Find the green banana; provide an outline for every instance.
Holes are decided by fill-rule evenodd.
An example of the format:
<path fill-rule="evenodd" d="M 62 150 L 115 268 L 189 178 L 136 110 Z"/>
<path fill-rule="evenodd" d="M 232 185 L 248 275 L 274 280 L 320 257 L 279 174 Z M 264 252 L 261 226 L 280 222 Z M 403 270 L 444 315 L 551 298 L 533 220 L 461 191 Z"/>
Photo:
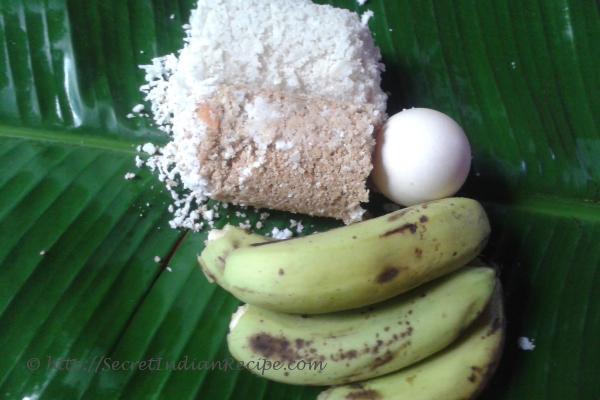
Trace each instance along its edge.
<path fill-rule="evenodd" d="M 330 314 L 305 316 L 280 313 L 245 304 L 233 315 L 227 340 L 230 353 L 252 371 L 272 380 L 294 384 L 319 385 L 331 385 L 359 381 L 391 372 L 415 363 L 447 346 L 482 313 L 493 292 L 495 284 L 495 273 L 493 269 L 484 267 L 469 267 L 453 273 L 396 298 L 362 310 L 358 309 Z M 272 368 L 258 370 L 253 366 L 280 363 L 279 369 Z"/>
<path fill-rule="evenodd" d="M 498 284 L 493 299 L 485 313 L 468 331 L 463 338 L 445 350 L 419 363 L 395 373 L 356 384 L 333 387 L 321 393 L 316 400 L 337 400 L 360 399 L 385 400 L 440 400 L 460 400 L 473 398 L 482 390 L 495 369 L 500 357 L 504 339 L 504 321 L 500 285 Z"/>
<path fill-rule="evenodd" d="M 204 253 L 213 252 L 213 247 L 222 245 L 217 241 L 209 241 L 204 252 L 200 257 L 204 269 L 220 285 L 242 301 L 268 309 L 290 313 L 313 314 L 351 309 L 383 301 L 457 269 L 474 259 L 486 243 L 490 229 L 486 213 L 477 201 L 464 198 L 448 198 L 411 207 L 377 218 L 326 232 L 280 242 L 261 243 L 235 249 L 222 257 L 222 262 L 212 262 Z"/>

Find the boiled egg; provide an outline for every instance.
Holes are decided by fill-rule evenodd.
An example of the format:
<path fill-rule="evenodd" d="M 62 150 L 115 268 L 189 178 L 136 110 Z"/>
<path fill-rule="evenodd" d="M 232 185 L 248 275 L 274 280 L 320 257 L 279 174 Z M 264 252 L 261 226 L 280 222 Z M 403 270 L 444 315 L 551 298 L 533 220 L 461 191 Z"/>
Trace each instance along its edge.
<path fill-rule="evenodd" d="M 377 134 L 377 141 L 373 159 L 374 165 L 372 180 L 377 189 L 395 203 L 407 206 L 451 196 L 459 190 L 465 181 L 470 169 L 471 161 L 471 150 L 467 136 L 458 123 L 443 113 L 429 108 L 411 108 L 398 113 L 389 118 L 385 125 Z"/>

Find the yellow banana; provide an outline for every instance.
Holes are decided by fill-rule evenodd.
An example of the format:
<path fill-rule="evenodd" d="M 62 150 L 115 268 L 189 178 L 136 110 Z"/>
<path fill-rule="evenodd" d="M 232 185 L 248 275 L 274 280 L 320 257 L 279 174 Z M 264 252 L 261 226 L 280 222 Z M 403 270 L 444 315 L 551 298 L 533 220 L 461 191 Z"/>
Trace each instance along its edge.
<path fill-rule="evenodd" d="M 417 362 L 449 345 L 482 313 L 494 290 L 495 280 L 495 271 L 485 267 L 468 267 L 432 282 L 406 294 L 363 310 L 359 309 L 329 314 L 304 316 L 276 312 L 249 305 L 243 306 L 233 315 L 227 340 L 229 349 L 233 357 L 249 366 L 279 363 L 279 367 L 259 370 L 250 366 L 250 370 L 272 380 L 295 384 L 318 385 L 330 385 L 358 381 L 386 374 Z"/>
<path fill-rule="evenodd" d="M 240 300 L 268 309 L 290 313 L 313 314 L 351 309 L 383 301 L 457 269 L 474 259 L 486 243 L 490 229 L 485 211 L 477 201 L 464 198 L 450 198 L 411 207 L 377 218 L 326 232 L 280 242 L 259 243 L 230 251 L 217 263 L 204 254 L 214 252 L 213 246 L 222 246 L 218 240 L 209 241 L 200 258 L 205 273 Z"/>
<path fill-rule="evenodd" d="M 360 399 L 385 400 L 458 400 L 474 398 L 483 388 L 494 371 L 501 354 L 504 336 L 504 323 L 500 285 L 498 284 L 493 299 L 485 313 L 468 331 L 465 336 L 445 350 L 419 363 L 397 372 L 360 383 L 330 388 L 319 395 L 317 400 L 337 400 Z"/>

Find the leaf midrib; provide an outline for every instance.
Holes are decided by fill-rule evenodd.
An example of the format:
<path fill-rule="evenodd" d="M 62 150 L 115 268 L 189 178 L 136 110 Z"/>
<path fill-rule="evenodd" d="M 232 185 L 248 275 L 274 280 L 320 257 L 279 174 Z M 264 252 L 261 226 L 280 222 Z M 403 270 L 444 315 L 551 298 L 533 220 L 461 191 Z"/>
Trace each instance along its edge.
<path fill-rule="evenodd" d="M 23 127 L 19 127 L 0 124 L 0 138 L 17 139 L 66 145 L 104 150 L 116 153 L 135 155 L 136 151 L 135 146 L 143 142 L 142 139 L 136 141 L 128 138 L 118 139 L 110 137 L 103 137 L 91 132 L 87 132 L 79 130 L 73 132 L 44 129 L 35 129 Z"/>
<path fill-rule="evenodd" d="M 75 131 L 71 132 L 43 129 L 37 129 L 11 126 L 0 124 L 0 138 L 5 138 L 25 140 L 58 144 L 102 150 L 133 156 L 137 154 L 135 146 L 143 142 L 141 139 L 136 141 L 129 138 L 118 139 L 110 137 L 103 137 L 93 133 L 82 135 L 83 131 Z M 534 193 L 523 195 L 507 200 L 492 200 L 483 202 L 487 204 L 526 210 L 531 212 L 557 216 L 575 218 L 589 221 L 595 223 L 600 222 L 600 201 L 545 194 Z"/>
<path fill-rule="evenodd" d="M 529 194 L 527 195 L 520 195 L 509 200 L 489 201 L 483 201 L 483 203 L 492 206 L 508 207 L 533 213 L 542 214 L 565 218 L 572 218 L 580 220 L 584 220 L 593 223 L 600 223 L 600 203 L 596 200 L 591 200 L 552 195 L 538 194 Z"/>

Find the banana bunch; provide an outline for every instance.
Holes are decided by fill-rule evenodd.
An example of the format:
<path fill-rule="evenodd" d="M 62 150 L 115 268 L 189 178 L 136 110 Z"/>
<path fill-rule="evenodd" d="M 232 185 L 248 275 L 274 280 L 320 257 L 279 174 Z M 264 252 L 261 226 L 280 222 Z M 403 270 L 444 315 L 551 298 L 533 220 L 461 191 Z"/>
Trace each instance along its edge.
<path fill-rule="evenodd" d="M 316 368 L 263 368 L 259 373 L 268 379 L 291 384 L 318 385 L 339 385 L 322 393 L 318 399 L 368 398 L 385 399 L 463 399 L 475 393 L 492 370 L 499 353 L 503 336 L 503 322 L 499 286 L 493 269 L 473 261 L 487 242 L 490 230 L 486 213 L 478 202 L 464 198 L 450 198 L 414 206 L 374 219 L 322 233 L 285 241 L 276 241 L 230 226 L 220 231 L 212 231 L 198 260 L 207 279 L 218 284 L 245 303 L 232 316 L 227 342 L 232 356 L 248 366 L 261 360 L 282 365 L 312 365 Z"/>

